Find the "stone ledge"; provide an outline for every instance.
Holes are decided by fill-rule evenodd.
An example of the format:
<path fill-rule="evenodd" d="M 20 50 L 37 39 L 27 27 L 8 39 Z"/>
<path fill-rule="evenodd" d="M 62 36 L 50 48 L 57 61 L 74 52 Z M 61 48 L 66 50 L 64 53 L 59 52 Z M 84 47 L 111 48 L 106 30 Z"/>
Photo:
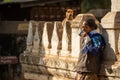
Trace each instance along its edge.
<path fill-rule="evenodd" d="M 40 74 L 38 75 L 42 74 L 46 75 L 59 76 L 69 78 L 74 78 L 75 76 L 75 72 L 73 71 L 66 70 L 62 69 L 52 68 L 41 66 L 30 65 L 26 64 L 22 64 L 23 72 L 24 73 L 31 73 Z"/>
<path fill-rule="evenodd" d="M 46 75 L 40 74 L 28 73 L 24 73 L 24 78 L 25 76 L 26 80 L 32 79 L 33 80 L 73 80 L 71 77 L 71 79 L 63 77 L 58 76 Z"/>
<path fill-rule="evenodd" d="M 34 73 L 50 75 L 59 76 L 70 78 L 74 78 L 75 76 L 74 68 L 77 62 L 77 58 L 75 59 L 71 57 L 69 58 L 70 57 L 65 58 L 67 57 L 57 57 L 52 55 L 44 56 L 45 57 L 41 56 L 38 56 L 27 54 L 28 55 L 22 54 L 20 56 L 20 61 L 22 65 L 23 71 L 23 72 Z"/>
<path fill-rule="evenodd" d="M 44 57 L 32 55 L 27 55 L 21 54 L 20 57 L 20 61 L 22 64 L 26 64 L 35 65 L 48 67 L 55 68 L 59 68 L 73 71 L 74 67 L 77 63 L 77 59 L 79 58 L 65 57 L 60 57 L 56 56 L 58 57 L 54 56 L 50 56 L 50 55 Z"/>
<path fill-rule="evenodd" d="M 69 58 L 71 59 L 64 57 L 58 57 L 50 55 L 48 56 L 44 56 L 43 58 L 43 56 L 27 55 L 21 55 L 21 61 L 20 59 L 22 66 L 23 70 L 26 74 L 26 72 L 30 73 L 43 74 L 49 75 L 60 76 L 68 78 L 74 78 L 75 76 L 74 67 L 76 64 L 77 62 L 78 61 L 73 58 Z M 100 73 L 100 75 L 104 76 L 115 77 L 120 77 L 120 66 L 119 61 L 115 62 L 107 61 L 103 63 L 102 66 Z"/>

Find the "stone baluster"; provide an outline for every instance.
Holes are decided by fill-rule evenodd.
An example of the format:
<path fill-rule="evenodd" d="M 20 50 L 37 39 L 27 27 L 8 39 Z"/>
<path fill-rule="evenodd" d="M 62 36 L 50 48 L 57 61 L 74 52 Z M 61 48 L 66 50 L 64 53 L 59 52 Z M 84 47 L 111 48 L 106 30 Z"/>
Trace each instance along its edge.
<path fill-rule="evenodd" d="M 51 39 L 53 34 L 54 24 L 53 22 L 48 22 L 47 25 L 47 29 L 48 39 L 49 43 L 48 47 L 50 50 L 52 46 L 51 43 Z"/>
<path fill-rule="evenodd" d="M 47 22 L 45 22 L 43 32 L 42 38 L 42 42 L 43 46 L 42 51 L 45 51 L 42 53 L 48 54 L 49 53 L 48 44 L 49 44 L 47 31 Z"/>
<path fill-rule="evenodd" d="M 35 31 L 33 43 L 32 54 L 38 54 L 39 53 L 39 49 L 40 45 L 38 44 L 40 44 L 39 33 L 38 32 L 39 22 L 35 22 Z"/>
<path fill-rule="evenodd" d="M 43 32 L 42 38 L 43 50 L 45 54 L 50 54 L 50 50 L 52 46 L 51 45 L 51 40 L 53 29 L 53 23 L 51 22 L 45 22 Z"/>
<path fill-rule="evenodd" d="M 28 33 L 27 38 L 27 42 L 26 51 L 23 53 L 30 53 L 32 51 L 33 41 L 33 32 L 32 21 L 30 21 L 29 24 Z"/>
<path fill-rule="evenodd" d="M 39 33 L 40 45 L 39 43 L 40 48 L 39 49 L 40 55 L 43 55 L 44 51 L 44 48 L 42 40 L 44 39 L 42 39 L 44 26 L 45 22 L 44 21 L 40 21 L 39 24 L 40 26 L 38 28 Z"/>
<path fill-rule="evenodd" d="M 59 41 L 57 33 L 57 22 L 55 22 L 54 24 L 53 35 L 52 33 L 51 45 L 52 45 L 51 52 L 52 55 L 58 55 L 57 52 L 58 54 L 58 50 L 57 49 Z"/>
<path fill-rule="evenodd" d="M 63 27 L 62 42 L 62 49 L 60 53 L 60 56 L 69 56 L 70 54 L 69 45 L 70 41 L 69 43 L 70 39 L 69 41 L 70 38 L 67 36 L 72 34 L 71 33 L 67 33 L 67 27 L 70 27 L 70 25 L 68 26 L 66 25 L 71 23 L 69 22 L 67 22 Z"/>
<path fill-rule="evenodd" d="M 56 26 L 57 30 L 58 39 L 59 39 L 57 50 L 58 48 L 59 52 L 62 48 L 62 37 L 63 31 L 62 22 L 57 22 Z"/>

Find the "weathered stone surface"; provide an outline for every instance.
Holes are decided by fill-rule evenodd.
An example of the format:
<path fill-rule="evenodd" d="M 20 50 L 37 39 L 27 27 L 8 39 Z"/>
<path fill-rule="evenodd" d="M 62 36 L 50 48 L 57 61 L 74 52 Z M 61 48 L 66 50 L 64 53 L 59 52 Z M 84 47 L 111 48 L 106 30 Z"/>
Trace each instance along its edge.
<path fill-rule="evenodd" d="M 24 80 L 74 80 L 72 79 L 71 79 L 63 77 L 57 76 L 47 75 L 39 74 L 29 73 L 25 73 L 24 75 L 26 79 Z"/>
<path fill-rule="evenodd" d="M 111 0 L 111 12 L 112 12 L 116 11 L 114 12 L 120 11 L 120 7 L 119 3 L 120 5 L 120 0 Z"/>
<path fill-rule="evenodd" d="M 111 60 L 115 61 L 116 59 L 116 54 L 120 53 L 119 52 L 119 48 L 118 50 L 119 44 L 117 42 L 119 41 L 120 27 L 120 22 L 119 18 L 120 16 L 120 12 L 109 12 L 106 16 L 105 15 L 103 19 L 102 17 L 101 23 L 104 29 L 103 31 L 103 35 L 105 39 L 107 44 L 104 55 L 105 55 L 105 60 Z"/>
<path fill-rule="evenodd" d="M 25 79 L 32 80 L 49 80 L 49 75 L 36 74 L 32 73 L 24 73 L 24 75 Z"/>
<path fill-rule="evenodd" d="M 57 76 L 53 76 L 52 78 L 51 76 L 49 80 L 74 80 L 72 79 L 71 79 L 63 77 Z"/>

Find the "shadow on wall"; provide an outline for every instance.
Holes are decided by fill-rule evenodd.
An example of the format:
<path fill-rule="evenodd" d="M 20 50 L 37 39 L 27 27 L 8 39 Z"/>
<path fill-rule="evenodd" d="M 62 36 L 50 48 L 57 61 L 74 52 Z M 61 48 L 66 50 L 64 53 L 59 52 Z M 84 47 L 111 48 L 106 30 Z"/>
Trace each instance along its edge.
<path fill-rule="evenodd" d="M 115 43 L 116 41 L 115 45 L 117 46 L 115 46 L 116 50 L 116 54 L 118 54 L 119 56 L 120 52 L 120 28 L 119 30 L 120 24 L 120 12 L 116 12 L 115 21 L 115 25 L 114 23 L 115 29 Z"/>
<path fill-rule="evenodd" d="M 111 45 L 111 43 L 109 43 L 110 39 L 113 37 L 110 36 L 109 35 L 108 31 L 104 28 L 103 27 L 100 23 L 101 33 L 103 36 L 105 40 L 106 44 L 106 45 L 105 49 L 103 53 L 103 62 L 101 66 L 100 75 L 104 75 L 101 77 L 100 78 L 106 79 L 104 80 L 109 80 L 108 77 L 109 75 L 113 73 L 112 66 L 117 60 L 117 58 L 113 49 Z M 110 38 L 108 37 L 112 37 Z"/>

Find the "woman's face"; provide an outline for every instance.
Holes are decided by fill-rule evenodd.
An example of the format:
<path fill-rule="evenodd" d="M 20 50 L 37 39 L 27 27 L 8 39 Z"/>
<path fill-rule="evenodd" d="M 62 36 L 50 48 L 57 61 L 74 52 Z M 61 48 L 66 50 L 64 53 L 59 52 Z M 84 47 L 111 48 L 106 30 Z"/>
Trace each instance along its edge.
<path fill-rule="evenodd" d="M 92 29 L 92 28 L 88 26 L 86 22 L 84 21 L 82 25 L 82 29 L 84 32 L 89 33 Z"/>

